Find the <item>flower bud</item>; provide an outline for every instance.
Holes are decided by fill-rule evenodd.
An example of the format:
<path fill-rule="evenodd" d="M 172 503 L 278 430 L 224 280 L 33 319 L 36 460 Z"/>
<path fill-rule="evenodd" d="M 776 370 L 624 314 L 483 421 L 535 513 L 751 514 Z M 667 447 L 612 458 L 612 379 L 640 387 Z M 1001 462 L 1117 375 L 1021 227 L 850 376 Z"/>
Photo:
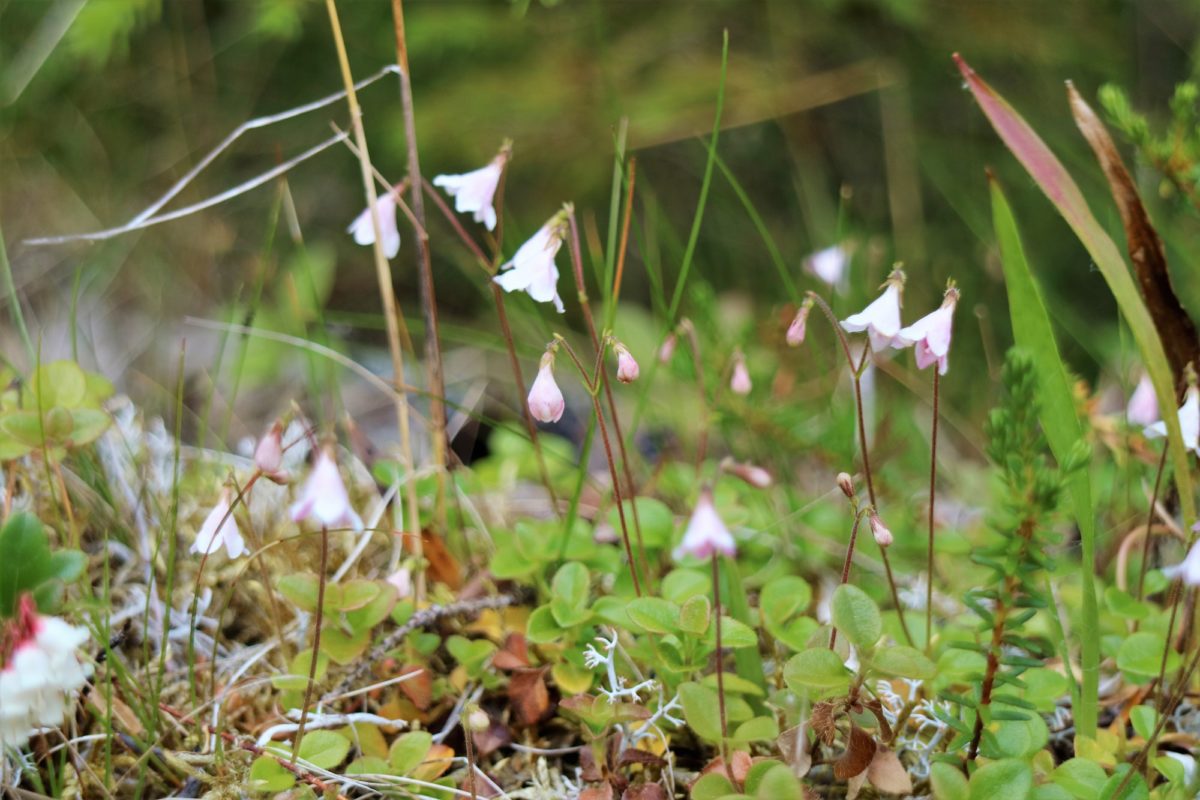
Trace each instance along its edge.
<path fill-rule="evenodd" d="M 631 383 L 638 378 L 640 371 L 638 364 L 629 351 L 623 344 L 617 343 L 614 348 L 618 358 L 617 379 L 623 383 Z"/>
<path fill-rule="evenodd" d="M 812 298 L 806 298 L 798 310 L 787 331 L 786 336 L 786 341 L 789 346 L 796 347 L 803 343 L 806 335 L 806 323 L 813 304 Z"/>
<path fill-rule="evenodd" d="M 881 518 L 876 512 L 872 511 L 869 518 L 870 529 L 875 540 L 881 547 L 888 547 L 893 543 L 894 538 L 891 532 L 884 524 Z"/>
<path fill-rule="evenodd" d="M 731 378 L 730 387 L 733 392 L 740 395 L 748 395 L 752 389 L 752 382 L 743 358 L 739 352 L 736 357 Z"/>
<path fill-rule="evenodd" d="M 836 477 L 837 486 L 848 499 L 852 499 L 856 496 L 852 478 L 847 472 L 840 472 Z"/>
<path fill-rule="evenodd" d="M 534 419 L 544 423 L 552 423 L 560 421 L 565 409 L 565 400 L 553 377 L 554 356 L 549 352 L 543 356 L 538 374 L 530 389 L 527 400 L 529 409 Z"/>
<path fill-rule="evenodd" d="M 671 360 L 677 344 L 677 337 L 675 333 L 670 333 L 664 340 L 658 352 L 658 358 L 661 363 L 666 364 Z"/>
<path fill-rule="evenodd" d="M 769 488 L 773 483 L 773 478 L 770 472 L 759 466 L 749 463 L 741 463 L 735 462 L 727 458 L 721 465 L 723 471 L 740 479 L 749 485 L 759 489 Z"/>
<path fill-rule="evenodd" d="M 278 419 L 259 441 L 254 452 L 254 461 L 257 468 L 264 474 L 269 476 L 278 473 L 281 467 L 283 454 L 282 445 L 283 424 Z"/>
<path fill-rule="evenodd" d="M 467 727 L 473 732 L 479 732 L 486 731 L 490 727 L 491 721 L 487 712 L 475 706 L 467 715 Z"/>

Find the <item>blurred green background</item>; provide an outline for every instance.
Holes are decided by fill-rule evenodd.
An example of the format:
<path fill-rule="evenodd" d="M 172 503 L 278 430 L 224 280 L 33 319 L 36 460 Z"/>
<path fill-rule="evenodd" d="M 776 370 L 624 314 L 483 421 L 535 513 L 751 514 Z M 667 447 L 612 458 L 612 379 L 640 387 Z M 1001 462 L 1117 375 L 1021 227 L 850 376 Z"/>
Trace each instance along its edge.
<path fill-rule="evenodd" d="M 1063 159 L 1118 242 L 1124 242 L 1107 189 L 1067 110 L 1063 81 L 1070 78 L 1091 102 L 1105 82 L 1123 87 L 1152 120 L 1163 119 L 1174 84 L 1192 77 L 1199 6 L 1192 2 L 898 0 L 525 1 L 405 2 L 422 166 L 426 176 L 480 167 L 507 136 L 516 143 L 506 186 L 506 254 L 567 200 L 575 201 L 596 264 L 608 237 L 614 146 L 619 120 L 628 119 L 628 150 L 638 158 L 636 216 L 621 302 L 644 307 L 642 349 L 656 345 L 663 303 L 648 274 L 658 274 L 671 295 L 698 197 L 720 78 L 722 30 L 729 30 L 729 63 L 719 154 L 764 225 L 798 288 L 817 287 L 800 267 L 805 254 L 846 238 L 857 245 L 846 311 L 868 298 L 896 259 L 909 273 L 906 319 L 933 309 L 949 276 L 963 287 L 954 364 L 998 356 L 1011 340 L 983 173 L 990 164 L 1008 191 L 1072 367 L 1091 380 L 1124 351 L 1109 290 L 1080 245 L 999 142 L 963 87 L 949 56 L 957 50 L 1019 109 Z M 261 288 L 256 324 L 296 332 L 288 315 L 302 314 L 367 352 L 382 341 L 371 253 L 354 245 L 343 229 L 363 207 L 357 164 L 348 149 L 334 147 L 287 175 L 304 248 L 291 241 L 282 218 L 272 239 L 278 189 L 268 186 L 188 218 L 96 244 L 30 247 L 23 239 L 120 225 L 150 203 L 239 123 L 335 92 L 342 85 L 324 3 L 306 0 L 0 0 L 0 216 L 20 295 L 47 355 L 68 352 L 73 322 L 81 356 L 145 404 L 167 406 L 181 337 L 190 338 L 189 365 L 201 371 L 220 342 L 182 322 L 186 315 L 244 322 Z M 729 341 L 780 339 L 791 302 L 765 241 L 730 181 L 716 170 L 683 313 L 712 296 L 747 300 L 713 318 L 731 326 Z M 170 206 L 201 200 L 267 169 L 349 125 L 342 104 L 244 136 Z M 431 208 L 434 269 L 454 385 L 457 344 L 498 346 L 484 277 Z M 1185 305 L 1200 311 L 1195 212 L 1159 195 L 1159 177 L 1134 163 L 1165 240 Z M 339 8 L 355 77 L 365 77 L 396 59 L 388 0 L 341 0 Z M 360 93 L 373 161 L 390 180 L 403 177 L 405 144 L 395 78 L 386 78 Z M 551 329 L 548 311 L 515 296 L 511 302 L 522 353 L 533 359 Z M 392 269 L 411 326 L 419 321 L 412 237 L 409 233 Z M 281 349 L 247 355 L 263 404 L 279 401 L 271 382 L 287 369 Z M 991 401 L 966 375 L 943 386 L 966 417 L 978 419 Z M 16 339 L 5 329 L 5 353 L 17 360 Z M 570 295 L 564 250 L 562 294 Z"/>

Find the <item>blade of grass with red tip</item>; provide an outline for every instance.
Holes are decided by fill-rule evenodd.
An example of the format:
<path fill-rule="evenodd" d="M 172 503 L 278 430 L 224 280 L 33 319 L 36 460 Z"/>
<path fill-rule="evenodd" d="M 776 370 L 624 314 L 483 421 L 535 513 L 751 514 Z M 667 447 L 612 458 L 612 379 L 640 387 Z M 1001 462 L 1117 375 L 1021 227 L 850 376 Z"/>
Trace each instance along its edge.
<path fill-rule="evenodd" d="M 1138 291 L 1123 256 L 1092 213 L 1079 188 L 1059 160 L 1026 121 L 956 53 L 954 58 L 970 90 L 997 133 L 1074 231 L 1103 275 L 1134 337 L 1158 397 L 1160 409 L 1170 409 L 1176 406 L 1176 396 L 1166 354 L 1149 313 Z M 1176 414 L 1164 414 L 1184 522 L 1189 529 L 1196 517 L 1186 454 Z"/>

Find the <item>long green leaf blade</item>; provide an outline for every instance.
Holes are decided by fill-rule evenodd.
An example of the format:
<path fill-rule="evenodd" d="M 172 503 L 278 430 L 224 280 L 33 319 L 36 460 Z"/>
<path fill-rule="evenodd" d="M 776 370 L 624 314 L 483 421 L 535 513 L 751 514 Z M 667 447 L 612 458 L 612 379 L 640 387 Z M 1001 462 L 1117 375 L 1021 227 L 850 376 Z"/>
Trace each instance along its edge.
<path fill-rule="evenodd" d="M 1060 464 L 1086 434 L 1075 407 L 1068 371 L 1061 358 L 1043 299 L 1029 267 L 1012 212 L 997 182 L 989 175 L 995 232 L 999 243 L 1015 341 L 1032 356 L 1040 387 L 1040 419 L 1051 449 Z M 1097 721 L 1099 662 L 1099 624 L 1094 582 L 1095 515 L 1088 469 L 1075 472 L 1069 485 L 1074 511 L 1081 537 L 1081 559 L 1080 570 L 1083 604 L 1080 630 L 1082 681 L 1075 703 L 1076 730 L 1080 733 L 1094 738 Z"/>

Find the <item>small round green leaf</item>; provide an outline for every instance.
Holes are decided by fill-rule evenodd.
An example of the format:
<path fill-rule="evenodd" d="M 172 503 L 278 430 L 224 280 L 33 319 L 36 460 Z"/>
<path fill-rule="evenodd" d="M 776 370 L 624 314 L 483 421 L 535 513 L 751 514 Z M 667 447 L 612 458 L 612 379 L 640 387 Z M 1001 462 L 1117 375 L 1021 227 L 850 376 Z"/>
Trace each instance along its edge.
<path fill-rule="evenodd" d="M 850 584 L 842 584 L 835 591 L 832 602 L 832 623 L 839 630 L 853 643 L 860 648 L 872 647 L 879 639 L 882 634 L 882 619 L 877 605 L 864 591 Z"/>
<path fill-rule="evenodd" d="M 1030 766 L 1024 762 L 1016 759 L 1003 759 L 983 765 L 971 776 L 969 783 L 969 800 L 1027 800 L 1033 786 L 1033 775 Z"/>

